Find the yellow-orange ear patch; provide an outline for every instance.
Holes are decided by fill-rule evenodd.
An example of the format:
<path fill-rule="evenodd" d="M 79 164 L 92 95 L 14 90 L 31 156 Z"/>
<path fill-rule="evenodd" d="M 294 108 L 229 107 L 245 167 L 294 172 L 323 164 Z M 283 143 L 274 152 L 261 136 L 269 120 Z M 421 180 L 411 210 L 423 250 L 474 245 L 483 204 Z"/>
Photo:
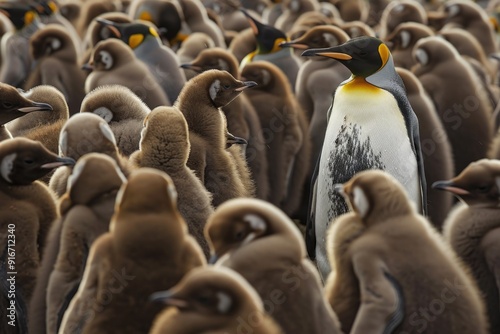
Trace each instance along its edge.
<path fill-rule="evenodd" d="M 381 68 L 386 65 L 387 62 L 390 56 L 390 52 L 388 48 L 385 44 L 381 43 L 378 49 L 378 51 L 382 61 L 382 65 Z"/>
<path fill-rule="evenodd" d="M 274 41 L 273 49 L 271 51 L 272 53 L 277 52 L 282 50 L 282 49 L 279 45 L 282 43 L 287 42 L 287 40 L 283 38 L 279 38 Z"/>
<path fill-rule="evenodd" d="M 129 39 L 129 43 L 128 43 L 131 48 L 134 49 L 141 44 L 144 39 L 144 35 L 140 34 L 132 34 Z"/>
<path fill-rule="evenodd" d="M 142 12 L 139 16 L 140 21 L 141 20 L 150 21 L 150 22 L 152 21 L 152 17 L 150 13 L 146 11 Z"/>
<path fill-rule="evenodd" d="M 24 20 L 25 26 L 27 26 L 31 24 L 35 18 L 35 12 L 33 11 L 29 11 L 25 13 Z"/>
<path fill-rule="evenodd" d="M 150 27 L 149 30 L 150 34 L 155 37 L 159 37 L 159 36 L 156 30 L 152 27 Z"/>

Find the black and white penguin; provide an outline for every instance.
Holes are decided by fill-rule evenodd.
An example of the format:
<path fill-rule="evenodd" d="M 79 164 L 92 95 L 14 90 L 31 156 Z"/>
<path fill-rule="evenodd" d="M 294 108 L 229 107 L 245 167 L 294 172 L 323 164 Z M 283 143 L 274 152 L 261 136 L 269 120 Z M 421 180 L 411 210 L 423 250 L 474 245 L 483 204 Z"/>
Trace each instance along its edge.
<path fill-rule="evenodd" d="M 393 60 L 388 47 L 378 39 L 366 36 L 353 39 L 341 45 L 328 48 L 306 50 L 301 56 L 323 56 L 338 60 L 351 71 L 352 76 L 336 89 L 328 115 L 329 119 L 322 152 L 317 165 L 316 180 L 312 194 L 311 210 L 308 234 L 308 249 L 311 256 L 315 254 L 319 270 L 324 279 L 330 270 L 325 247 L 327 230 L 331 220 L 348 211 L 346 203 L 333 187 L 337 183 L 346 182 L 358 172 L 370 169 L 378 169 L 386 171 L 398 180 L 406 189 L 410 198 L 421 211 L 425 212 L 426 196 L 425 178 L 419 138 L 418 120 L 408 101 L 403 82 L 395 70 Z"/>

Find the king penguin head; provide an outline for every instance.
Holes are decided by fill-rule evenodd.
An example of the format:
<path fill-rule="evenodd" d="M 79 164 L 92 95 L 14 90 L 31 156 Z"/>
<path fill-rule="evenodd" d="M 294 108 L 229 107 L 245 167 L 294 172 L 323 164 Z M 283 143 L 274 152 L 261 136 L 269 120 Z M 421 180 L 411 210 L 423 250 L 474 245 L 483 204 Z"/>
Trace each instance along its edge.
<path fill-rule="evenodd" d="M 333 47 L 317 49 L 309 49 L 303 52 L 301 56 L 321 56 L 336 59 L 349 69 L 353 75 L 366 78 L 379 71 L 387 65 L 391 57 L 390 51 L 387 46 L 380 40 L 373 37 L 364 36 L 352 39 L 343 44 Z"/>
<path fill-rule="evenodd" d="M 256 37 L 257 47 L 256 54 L 267 54 L 282 51 L 282 49 L 279 45 L 284 42 L 288 41 L 286 34 L 280 30 L 273 27 L 269 25 L 264 24 L 258 21 L 249 14 L 243 9 L 240 9 L 247 18 L 249 22 Z"/>
<path fill-rule="evenodd" d="M 33 6 L 18 2 L 0 2 L 0 12 L 8 17 L 14 26 L 17 30 L 21 30 L 26 27 L 32 24 L 38 17 L 36 9 Z"/>
<path fill-rule="evenodd" d="M 101 18 L 95 19 L 100 23 L 106 26 L 111 30 L 115 37 L 120 39 L 127 44 L 133 49 L 135 49 L 144 42 L 145 38 L 152 37 L 158 39 L 159 35 L 153 27 L 141 22 L 136 21 L 129 23 L 118 23 Z"/>

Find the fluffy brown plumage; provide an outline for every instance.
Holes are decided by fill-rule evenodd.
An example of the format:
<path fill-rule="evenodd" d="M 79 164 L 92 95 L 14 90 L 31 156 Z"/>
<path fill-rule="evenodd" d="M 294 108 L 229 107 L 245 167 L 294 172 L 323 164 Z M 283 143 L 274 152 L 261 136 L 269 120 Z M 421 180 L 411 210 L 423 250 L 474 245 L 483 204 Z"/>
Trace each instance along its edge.
<path fill-rule="evenodd" d="M 184 87 L 175 106 L 182 112 L 188 125 L 191 150 L 187 166 L 194 170 L 197 176 L 201 179 L 208 191 L 212 193 L 214 207 L 231 198 L 249 196 L 250 192 L 245 187 L 239 176 L 235 163 L 230 153 L 226 151 L 226 123 L 222 112 L 220 108 L 228 104 L 238 96 L 244 89 L 254 86 L 253 82 L 244 82 L 237 80 L 228 72 L 216 70 L 211 70 L 200 74 L 188 82 Z"/>
<path fill-rule="evenodd" d="M 245 149 L 246 160 L 251 171 L 256 187 L 256 197 L 267 200 L 269 192 L 268 167 L 266 152 L 260 121 L 256 111 L 251 103 L 245 95 L 241 95 L 229 104 L 221 108 L 226 117 L 228 131 L 235 136 L 245 139 L 248 143 Z M 222 48 L 214 48 L 203 51 L 191 62 L 182 66 L 195 70 L 198 73 L 211 69 L 215 69 L 227 71 L 236 78 L 240 78 L 239 64 L 232 53 Z"/>
<path fill-rule="evenodd" d="M 269 201 L 283 209 L 286 213 L 290 215 L 296 212 L 300 204 L 306 177 L 309 172 L 311 148 L 310 140 L 307 135 L 308 131 L 308 122 L 304 112 L 292 92 L 284 75 L 277 67 L 270 62 L 251 62 L 242 70 L 242 77 L 257 82 L 257 87 L 245 93 L 258 113 L 262 125 L 265 142 L 267 149 L 268 170 L 271 190 Z"/>
<path fill-rule="evenodd" d="M 454 254 L 425 219 L 417 214 L 404 189 L 393 177 L 382 171 L 371 170 L 359 173 L 346 183 L 336 188 L 343 193 L 353 212 L 342 215 L 333 222 L 328 237 L 329 260 L 333 269 L 326 286 L 326 294 L 342 325 L 342 330 L 347 333 L 388 332 L 404 332 L 425 331 L 430 333 L 451 332 L 464 332 L 487 333 L 487 322 L 482 301 L 475 283 Z"/>
<path fill-rule="evenodd" d="M 64 126 L 60 133 L 59 142 L 59 153 L 61 156 L 70 157 L 77 160 L 84 155 L 93 152 L 106 154 L 115 160 L 123 173 L 128 177 L 129 171 L 128 160 L 119 153 L 113 133 L 108 124 L 100 117 L 91 113 L 79 113 L 71 117 Z M 49 186 L 60 198 L 67 190 L 67 181 L 73 168 L 67 167 L 61 167 L 55 172 L 50 181 Z"/>
<path fill-rule="evenodd" d="M 479 79 L 471 68 L 450 43 L 441 38 L 435 37 L 429 37 L 419 40 L 414 48 L 413 57 L 418 63 L 413 70 L 432 100 L 435 106 L 452 146 L 456 172 L 460 172 L 471 162 L 485 157 L 493 135 L 493 127 L 489 121 L 492 114 L 492 109 Z M 458 81 L 461 85 L 455 85 Z"/>
<path fill-rule="evenodd" d="M 157 107 L 149 114 L 144 122 L 144 127 L 140 144 L 140 150 L 134 153 L 130 158 L 131 164 L 135 167 L 149 167 L 164 171 L 171 177 L 178 192 L 177 207 L 187 224 L 189 231 L 195 238 L 208 258 L 208 246 L 203 234 L 203 230 L 207 219 L 213 212 L 211 201 L 212 197 L 195 174 L 186 164 L 188 160 L 190 149 L 187 124 L 181 112 L 173 107 Z"/>
<path fill-rule="evenodd" d="M 462 201 L 449 215 L 444 226 L 444 236 L 458 256 L 467 264 L 478 284 L 486 304 L 489 317 L 490 333 L 497 333 L 500 329 L 500 320 L 498 315 L 500 308 L 499 294 L 500 270 L 499 264 L 500 254 L 499 242 L 500 234 L 499 204 L 500 186 L 500 161 L 484 159 L 471 164 L 456 177 L 449 180 L 434 183 L 434 187 L 452 193 Z"/>
<path fill-rule="evenodd" d="M 85 91 L 88 93 L 100 86 L 116 84 L 122 85 L 130 89 L 137 95 L 147 104 L 149 108 L 154 108 L 160 106 L 170 105 L 170 102 L 164 92 L 148 69 L 147 66 L 137 59 L 128 45 L 119 40 L 113 39 L 107 39 L 96 44 L 92 52 L 89 63 L 86 67 L 92 69 L 92 71 L 87 78 L 85 84 Z"/>
<path fill-rule="evenodd" d="M 74 114 L 78 112 L 82 100 L 85 95 L 84 88 L 86 74 L 81 70 L 78 60 L 77 48 L 70 34 L 63 26 L 56 24 L 51 24 L 45 26 L 36 32 L 30 39 L 30 51 L 32 59 L 36 62 L 36 66 L 31 72 L 23 88 L 30 89 L 39 85 L 49 85 L 53 86 L 63 93 L 65 99 L 69 107 L 70 114 Z"/>
<path fill-rule="evenodd" d="M 337 319 L 328 305 L 323 295 L 318 273 L 306 256 L 305 244 L 299 231 L 282 211 L 270 204 L 258 199 L 235 199 L 222 204 L 210 218 L 207 224 L 205 233 L 211 249 L 213 260 L 219 258 L 218 264 L 228 267 L 240 273 L 256 290 L 264 302 L 267 311 L 278 323 L 286 333 L 340 333 Z"/>
<path fill-rule="evenodd" d="M 221 333 L 236 333 L 240 331 L 249 331 L 256 334 L 278 334 L 282 332 L 272 319 L 266 314 L 261 300 L 250 284 L 239 274 L 229 269 L 222 267 L 207 267 L 203 268 L 196 268 L 191 271 L 173 288 L 167 291 L 155 293 L 152 297 L 156 300 L 175 307 L 167 309 L 158 316 L 150 334 L 175 333 L 180 334 Z"/>
<path fill-rule="evenodd" d="M 27 304 L 33 292 L 43 251 L 46 246 L 46 238 L 52 222 L 58 217 L 54 195 L 44 184 L 36 180 L 47 174 L 53 169 L 62 165 L 74 164 L 74 160 L 67 158 L 61 158 L 47 150 L 41 143 L 24 138 L 15 138 L 6 140 L 0 143 L 0 239 L 2 264 L 0 270 L 0 275 L 6 279 L 14 277 L 16 291 L 13 296 L 8 297 L 8 291 L 4 290 L 0 302 L 2 309 L 2 316 L 6 317 L 11 311 L 7 310 L 13 300 L 15 302 L 14 319 L 15 326 L 21 331 L 27 331 L 26 326 L 28 321 Z M 3 333 L 10 333 L 12 328 L 5 319 L 0 327 Z M 6 274 L 14 271 L 18 274 Z"/>
<path fill-rule="evenodd" d="M 132 172 L 127 183 L 123 185 L 117 197 L 115 212 L 110 224 L 110 232 L 100 236 L 92 245 L 81 284 L 64 317 L 60 333 L 73 333 L 80 330 L 84 333 L 140 333 L 148 332 L 155 317 L 160 311 L 162 307 L 151 302 L 148 297 L 154 292 L 171 288 L 190 270 L 205 263 L 201 249 L 187 231 L 187 227 L 176 207 L 176 191 L 172 181 L 165 173 L 152 169 L 145 168 Z M 117 274 L 120 280 L 117 287 Z"/>
<path fill-rule="evenodd" d="M 140 136 L 144 119 L 149 114 L 150 110 L 140 98 L 129 89 L 120 85 L 110 85 L 97 88 L 88 94 L 83 101 L 81 107 L 80 112 L 91 112 L 103 118 L 109 125 L 112 130 L 121 153 L 128 156 L 139 149 Z"/>

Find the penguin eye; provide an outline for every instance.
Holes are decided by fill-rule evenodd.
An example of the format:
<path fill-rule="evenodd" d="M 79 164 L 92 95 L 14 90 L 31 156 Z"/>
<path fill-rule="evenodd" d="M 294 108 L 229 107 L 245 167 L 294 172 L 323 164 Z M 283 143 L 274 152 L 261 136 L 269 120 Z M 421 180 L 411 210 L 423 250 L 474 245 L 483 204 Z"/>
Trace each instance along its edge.
<path fill-rule="evenodd" d="M 245 238 L 245 234 L 246 235 L 244 230 L 240 230 L 236 232 L 235 237 L 236 241 L 241 241 Z"/>
<path fill-rule="evenodd" d="M 485 193 L 489 191 L 490 190 L 490 186 L 484 185 L 486 186 L 481 186 L 476 189 L 481 193 Z"/>
<path fill-rule="evenodd" d="M 34 160 L 30 158 L 26 158 L 24 161 L 25 164 L 31 164 L 35 161 Z"/>
<path fill-rule="evenodd" d="M 14 107 L 14 104 L 9 102 L 3 101 L 2 102 L 2 108 L 6 109 L 10 109 Z"/>
<path fill-rule="evenodd" d="M 228 89 L 231 87 L 229 84 L 224 84 L 222 87 L 227 90 Z"/>
<path fill-rule="evenodd" d="M 211 305 L 211 298 L 207 296 L 202 295 L 197 298 L 199 299 L 197 299 L 200 304 L 204 306 L 208 306 Z"/>

